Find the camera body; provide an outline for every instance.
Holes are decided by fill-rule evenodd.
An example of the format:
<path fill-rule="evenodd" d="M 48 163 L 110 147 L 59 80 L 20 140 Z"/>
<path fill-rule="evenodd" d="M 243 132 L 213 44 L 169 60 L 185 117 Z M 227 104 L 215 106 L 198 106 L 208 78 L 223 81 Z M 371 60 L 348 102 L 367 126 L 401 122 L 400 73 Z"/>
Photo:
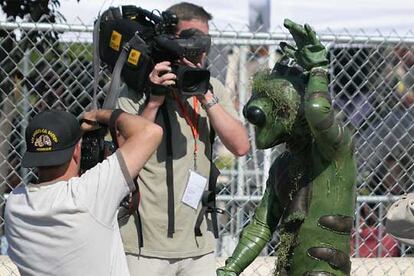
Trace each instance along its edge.
<path fill-rule="evenodd" d="M 173 64 L 173 71 L 177 76 L 177 87 L 183 94 L 192 95 L 204 94 L 207 90 L 210 78 L 210 74 L 208 70 L 182 65 L 176 62 L 183 57 L 194 63 L 198 63 L 203 53 L 209 50 L 211 42 L 211 38 L 197 30 L 193 29 L 183 31 L 179 37 L 175 37 L 175 30 L 179 20 L 173 13 L 163 12 L 159 16 L 147 10 L 134 6 L 121 6 L 121 8 L 110 8 L 102 14 L 99 27 L 99 54 L 102 61 L 113 69 L 123 48 L 128 51 L 128 56 L 121 73 L 125 83 L 136 91 L 143 91 L 147 86 L 148 76 L 156 63 L 167 60 Z"/>
<path fill-rule="evenodd" d="M 104 137 L 107 131 L 106 127 L 101 126 L 101 127 L 95 130 L 87 132 L 82 136 L 81 153 L 81 167 L 80 165 L 81 174 L 95 166 L 98 163 L 104 160 L 106 149 L 105 144 Z"/>

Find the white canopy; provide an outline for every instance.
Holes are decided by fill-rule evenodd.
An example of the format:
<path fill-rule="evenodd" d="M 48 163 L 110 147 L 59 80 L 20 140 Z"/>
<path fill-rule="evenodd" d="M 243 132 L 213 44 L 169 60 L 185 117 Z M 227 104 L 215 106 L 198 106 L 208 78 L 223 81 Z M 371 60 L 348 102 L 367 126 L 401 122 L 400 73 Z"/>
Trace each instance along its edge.
<path fill-rule="evenodd" d="M 406 35 L 410 29 L 414 31 L 414 0 L 395 0 L 391 1 L 377 0 L 271 0 L 271 31 L 278 31 L 278 26 L 282 26 L 284 17 L 302 23 L 307 22 L 318 31 L 325 31 L 329 29 L 335 32 L 341 32 L 345 29 L 353 33 L 358 32 L 361 28 L 365 32 L 378 34 L 376 30 L 387 35 L 395 29 L 399 35 Z M 137 5 L 150 10 L 155 9 L 164 10 L 174 3 L 182 2 L 179 0 L 93 0 L 82 0 L 78 3 L 74 0 L 62 0 L 60 11 L 67 17 L 69 23 L 80 23 L 91 24 L 99 11 L 105 9 L 110 5 L 116 6 L 130 4 Z M 214 23 L 219 29 L 248 30 L 247 26 L 249 21 L 248 0 L 185 0 L 202 6 L 214 16 Z"/>
<path fill-rule="evenodd" d="M 362 28 L 364 32 L 378 34 L 378 31 L 384 34 L 390 34 L 394 29 L 400 35 L 406 35 L 410 29 L 414 31 L 414 1 L 410 0 L 393 0 L 391 1 L 381 0 L 281 0 L 273 0 L 272 5 L 271 26 L 277 26 L 281 24 L 286 17 L 298 22 L 307 22 L 319 31 L 324 31 L 330 29 L 335 32 L 343 32 L 345 29 L 352 33 L 359 32 Z"/>
<path fill-rule="evenodd" d="M 270 0 L 271 4 L 271 32 L 279 31 L 285 17 L 301 23 L 309 22 L 318 32 L 329 30 L 337 33 L 346 30 L 352 33 L 361 33 L 361 29 L 367 34 L 376 34 L 380 32 L 385 35 L 390 34 L 394 30 L 400 35 L 414 35 L 414 0 L 396 0 L 390 1 L 378 0 Z M 91 25 L 99 12 L 104 10 L 110 6 L 129 5 L 137 5 L 150 10 L 155 9 L 164 10 L 175 3 L 183 1 L 181 0 L 81 0 L 79 3 L 75 0 L 61 0 L 61 6 L 59 10 L 66 18 L 69 24 L 82 24 Z M 249 19 L 249 2 L 254 0 L 182 0 L 204 6 L 206 10 L 213 14 L 214 18 L 213 22 L 214 26 L 221 30 L 247 31 Z M 5 20 L 4 16 L 0 11 L 0 20 Z"/>

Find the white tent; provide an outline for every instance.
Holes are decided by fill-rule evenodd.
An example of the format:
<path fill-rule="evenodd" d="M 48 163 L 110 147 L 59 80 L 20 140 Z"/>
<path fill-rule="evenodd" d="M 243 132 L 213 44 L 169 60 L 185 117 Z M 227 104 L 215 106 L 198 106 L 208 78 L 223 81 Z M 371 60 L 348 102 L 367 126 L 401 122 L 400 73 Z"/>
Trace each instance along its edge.
<path fill-rule="evenodd" d="M 414 0 L 395 0 L 391 1 L 377 0 L 271 0 L 271 31 L 279 31 L 278 26 L 282 26 L 284 17 L 299 22 L 308 22 L 318 31 L 325 31 L 329 29 L 335 32 L 343 32 L 345 29 L 353 33 L 360 33 L 360 29 L 367 33 L 378 34 L 377 30 L 386 35 L 395 30 L 401 35 L 406 35 L 410 29 L 414 31 Z M 116 6 L 129 4 L 138 5 L 147 9 L 156 9 L 163 10 L 175 3 L 181 2 L 181 0 L 160 0 L 156 1 L 150 0 L 82 0 L 78 3 L 74 0 L 61 1 L 61 11 L 67 18 L 69 23 L 80 23 L 91 24 L 99 11 L 105 9 L 110 5 Z M 214 17 L 214 24 L 218 29 L 235 30 L 248 30 L 247 26 L 249 21 L 248 0 L 185 0 L 205 7 Z"/>
<path fill-rule="evenodd" d="M 308 22 L 318 31 L 323 32 L 329 29 L 334 32 L 342 32 L 346 30 L 352 33 L 361 33 L 360 29 L 369 34 L 378 34 L 378 31 L 385 35 L 389 34 L 394 30 L 400 35 L 414 35 L 414 0 L 395 0 L 391 1 L 381 0 L 271 0 L 271 32 L 279 31 L 285 17 L 301 23 Z M 173 4 L 183 1 L 188 1 L 203 6 L 213 14 L 215 27 L 222 30 L 248 30 L 249 14 L 248 6 L 250 0 L 148 0 L 81 0 L 78 4 L 77 0 L 61 0 L 60 12 L 65 16 L 69 24 L 92 24 L 98 13 L 111 6 L 128 5 L 137 5 L 150 10 L 155 9 L 164 10 Z M 4 20 L 4 15 L 0 13 L 0 20 Z"/>

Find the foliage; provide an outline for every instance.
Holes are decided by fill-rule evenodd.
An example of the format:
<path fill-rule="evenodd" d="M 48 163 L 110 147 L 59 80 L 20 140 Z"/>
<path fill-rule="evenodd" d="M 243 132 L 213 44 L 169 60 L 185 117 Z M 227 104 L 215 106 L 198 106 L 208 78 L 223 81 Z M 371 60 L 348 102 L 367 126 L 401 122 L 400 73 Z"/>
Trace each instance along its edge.
<path fill-rule="evenodd" d="M 8 18 L 12 18 L 14 20 L 18 17 L 23 19 L 29 14 L 31 21 L 38 22 L 48 22 L 52 23 L 56 22 L 57 17 L 63 17 L 57 10 L 60 6 L 60 0 L 0 0 L 0 5 L 2 9 Z"/>

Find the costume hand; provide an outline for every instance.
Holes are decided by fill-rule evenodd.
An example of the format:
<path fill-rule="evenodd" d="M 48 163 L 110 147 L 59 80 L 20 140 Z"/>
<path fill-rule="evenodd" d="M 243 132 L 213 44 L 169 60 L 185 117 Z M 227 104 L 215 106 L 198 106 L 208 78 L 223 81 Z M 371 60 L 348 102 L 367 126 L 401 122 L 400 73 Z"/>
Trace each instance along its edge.
<path fill-rule="evenodd" d="M 217 276 L 237 276 L 237 274 L 235 272 L 226 270 L 226 267 L 221 267 L 216 270 L 216 272 Z"/>
<path fill-rule="evenodd" d="M 292 35 L 297 47 L 297 49 L 290 45 L 286 43 L 281 43 L 280 45 L 283 51 L 286 55 L 295 59 L 297 63 L 303 67 L 307 70 L 309 70 L 315 67 L 327 67 L 328 63 L 327 57 L 327 53 L 325 48 L 320 42 L 316 35 L 315 31 L 307 24 L 303 26 L 285 18 L 284 25 L 289 31 Z"/>

